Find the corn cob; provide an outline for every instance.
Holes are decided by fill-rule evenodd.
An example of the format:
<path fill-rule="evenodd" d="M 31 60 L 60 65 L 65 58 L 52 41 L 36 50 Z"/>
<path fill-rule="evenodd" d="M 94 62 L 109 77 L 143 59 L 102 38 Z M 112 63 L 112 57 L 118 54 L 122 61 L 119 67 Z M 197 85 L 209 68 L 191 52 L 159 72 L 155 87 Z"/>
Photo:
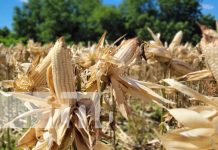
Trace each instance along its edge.
<path fill-rule="evenodd" d="M 51 95 L 52 97 L 56 97 L 55 92 L 53 80 L 52 68 L 50 64 L 47 70 L 47 81 L 48 87 L 50 90 Z"/>
<path fill-rule="evenodd" d="M 176 47 L 177 46 L 181 43 L 183 35 L 183 33 L 184 32 L 181 31 L 177 32 L 175 36 L 169 46 L 169 49 L 172 54 L 173 52 L 173 51 Z"/>
<path fill-rule="evenodd" d="M 130 64 L 135 57 L 139 54 L 139 49 L 138 45 L 139 43 L 137 38 L 135 38 L 125 41 L 118 47 L 117 48 L 114 54 L 109 54 L 112 55 L 118 61 L 126 65 Z M 100 88 L 99 86 L 99 82 L 95 79 L 99 79 L 100 82 L 100 78 L 96 77 L 96 72 L 92 72 L 92 74 L 86 86 L 86 91 L 94 91 L 97 89 L 95 88 Z M 97 72 L 101 72 L 101 74 L 107 73 L 107 75 L 110 75 L 110 73 L 113 69 L 114 65 L 113 67 L 110 67 L 112 60 L 111 62 L 109 61 L 106 63 L 99 61 L 98 62 L 95 66 L 97 67 L 100 66 L 100 71 Z M 109 59 L 110 61 L 110 57 L 107 55 Z"/>
<path fill-rule="evenodd" d="M 121 44 L 121 45 L 117 51 L 114 55 L 114 57 L 121 61 L 122 62 L 126 65 L 128 65 L 137 55 L 138 53 L 139 55 L 139 51 L 138 47 L 139 43 L 137 38 L 133 38 L 133 39 L 128 40 Z"/>
<path fill-rule="evenodd" d="M 33 87 L 37 87 L 42 85 L 46 85 L 46 74 L 48 66 L 51 64 L 51 52 L 48 53 L 48 54 L 38 66 L 36 66 L 36 68 L 32 71 L 29 73 L 29 77 L 32 85 Z"/>
<path fill-rule="evenodd" d="M 201 26 L 201 29 L 203 33 L 203 38 L 201 39 L 200 46 L 204 55 L 209 68 L 211 71 L 217 82 L 218 82 L 218 34 L 215 30 L 209 29 L 204 26 Z"/>
<path fill-rule="evenodd" d="M 151 58 L 153 57 L 158 61 L 162 63 L 163 61 L 163 63 L 167 62 L 171 62 L 170 61 L 172 58 L 172 56 L 170 52 L 165 47 L 157 45 L 155 42 L 154 44 L 152 43 L 144 47 L 145 54 L 147 58 Z"/>
<path fill-rule="evenodd" d="M 184 75 L 189 73 L 193 71 L 194 71 L 188 64 L 184 62 L 179 60 L 173 59 L 172 61 L 171 59 L 170 67 L 174 72 L 175 70 L 175 74 L 182 75 Z"/>
<path fill-rule="evenodd" d="M 63 38 L 60 38 L 55 44 L 55 45 L 52 50 L 51 55 L 51 63 L 53 80 L 56 97 L 59 104 L 74 105 L 75 103 L 75 101 L 73 99 L 73 92 L 75 92 L 75 85 L 74 72 L 74 68 L 71 63 L 71 58 L 70 49 L 68 49 L 65 47 Z"/>

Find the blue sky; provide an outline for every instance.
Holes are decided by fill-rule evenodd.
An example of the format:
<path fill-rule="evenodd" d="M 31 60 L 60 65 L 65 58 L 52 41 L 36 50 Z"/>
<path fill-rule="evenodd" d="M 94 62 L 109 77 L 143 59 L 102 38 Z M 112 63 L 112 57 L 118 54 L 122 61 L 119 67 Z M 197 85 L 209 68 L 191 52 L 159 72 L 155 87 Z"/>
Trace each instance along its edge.
<path fill-rule="evenodd" d="M 12 24 L 14 8 L 16 6 L 22 6 L 22 3 L 29 0 L 0 0 L 0 28 L 4 27 L 5 26 L 9 27 L 10 29 L 12 28 Z M 201 4 L 202 8 L 202 12 L 205 14 L 210 14 L 214 15 L 218 20 L 218 0 L 203 0 Z M 121 0 L 103 0 L 103 3 L 109 5 L 118 5 L 123 1 Z"/>

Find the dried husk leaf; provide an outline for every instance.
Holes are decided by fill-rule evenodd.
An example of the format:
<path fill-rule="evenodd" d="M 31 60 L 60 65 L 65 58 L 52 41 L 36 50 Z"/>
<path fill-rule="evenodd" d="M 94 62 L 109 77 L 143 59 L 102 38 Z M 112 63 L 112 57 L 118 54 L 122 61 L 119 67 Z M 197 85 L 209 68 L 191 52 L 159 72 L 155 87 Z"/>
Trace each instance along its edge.
<path fill-rule="evenodd" d="M 45 130 L 48 130 L 50 134 L 50 137 L 48 137 L 54 141 L 58 146 L 62 144 L 61 143 L 68 127 L 69 127 L 70 115 L 70 108 L 68 107 L 66 108 L 55 109 L 53 112 L 55 112 L 51 115 L 45 128 Z"/>
<path fill-rule="evenodd" d="M 60 146 L 59 147 L 60 150 L 64 150 L 70 147 L 71 145 L 72 147 L 72 144 L 75 139 L 76 135 L 75 134 L 75 129 L 76 131 L 75 127 L 71 127 L 71 125 L 68 129 L 67 127 L 67 130 L 63 139 Z"/>
<path fill-rule="evenodd" d="M 111 146 L 107 145 L 109 144 L 104 144 L 103 142 L 97 141 L 94 147 L 94 150 L 112 150 Z"/>
<path fill-rule="evenodd" d="M 19 148 L 24 148 L 33 147 L 37 142 L 36 134 L 35 129 L 36 128 L 29 128 L 18 141 L 17 146 Z"/>
<path fill-rule="evenodd" d="M 156 36 L 150 28 L 147 28 L 147 29 L 156 43 L 159 45 L 163 45 L 159 38 L 159 37 Z"/>
<path fill-rule="evenodd" d="M 128 113 L 131 113 L 127 111 L 130 109 L 126 108 L 129 106 L 125 105 L 126 103 L 124 91 L 123 91 L 121 86 L 120 88 L 120 83 L 118 82 L 114 76 L 111 76 L 110 80 L 111 79 L 112 86 L 114 90 L 115 94 L 115 98 L 117 103 L 117 107 L 120 112 L 123 116 L 124 117 L 127 119 L 128 119 Z"/>
<path fill-rule="evenodd" d="M 76 129 L 75 132 L 76 135 L 75 140 L 76 145 L 78 149 L 88 150 L 92 149 L 92 140 L 88 130 L 88 123 L 85 112 L 84 113 L 83 109 L 78 109 L 75 113 L 78 118 L 74 121 L 75 129 Z"/>

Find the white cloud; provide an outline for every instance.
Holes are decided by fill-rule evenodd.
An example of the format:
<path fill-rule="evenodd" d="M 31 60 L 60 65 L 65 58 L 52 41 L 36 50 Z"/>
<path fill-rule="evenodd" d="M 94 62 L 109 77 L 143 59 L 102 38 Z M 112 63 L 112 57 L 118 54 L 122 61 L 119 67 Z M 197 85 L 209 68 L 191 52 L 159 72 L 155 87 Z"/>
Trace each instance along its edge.
<path fill-rule="evenodd" d="M 26 3 L 29 1 L 27 0 L 20 0 L 21 2 Z"/>
<path fill-rule="evenodd" d="M 210 4 L 202 4 L 202 8 L 208 10 L 214 9 L 214 6 Z"/>

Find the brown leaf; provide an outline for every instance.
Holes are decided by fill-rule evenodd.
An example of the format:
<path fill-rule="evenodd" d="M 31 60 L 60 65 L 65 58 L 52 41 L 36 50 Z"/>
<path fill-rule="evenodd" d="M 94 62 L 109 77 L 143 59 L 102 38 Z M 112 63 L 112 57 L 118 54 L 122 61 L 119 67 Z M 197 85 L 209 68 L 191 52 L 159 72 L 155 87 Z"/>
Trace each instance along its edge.
<path fill-rule="evenodd" d="M 218 103 L 214 102 L 216 101 L 211 101 L 210 99 L 194 90 L 190 88 L 185 85 L 182 84 L 178 82 L 173 79 L 164 79 L 163 81 L 169 84 L 170 86 L 184 94 L 185 94 L 189 96 L 198 100 L 202 101 L 207 104 L 218 107 Z"/>
<path fill-rule="evenodd" d="M 109 145 L 99 141 L 97 141 L 94 147 L 94 150 L 112 150 L 112 147 Z"/>
<path fill-rule="evenodd" d="M 211 71 L 207 70 L 201 70 L 199 71 L 191 72 L 179 78 L 179 80 L 193 81 L 200 80 L 201 80 L 208 77 L 212 77 L 212 75 Z"/>
<path fill-rule="evenodd" d="M 33 147 L 37 142 L 35 130 L 35 128 L 29 128 L 18 141 L 17 146 L 19 148 L 24 148 Z"/>
<path fill-rule="evenodd" d="M 185 126 L 187 127 L 194 128 L 212 128 L 212 126 L 211 122 L 202 116 L 198 113 L 194 111 L 186 109 L 180 108 L 176 108 L 178 109 L 172 109 L 168 110 L 171 115 L 179 122 Z"/>

